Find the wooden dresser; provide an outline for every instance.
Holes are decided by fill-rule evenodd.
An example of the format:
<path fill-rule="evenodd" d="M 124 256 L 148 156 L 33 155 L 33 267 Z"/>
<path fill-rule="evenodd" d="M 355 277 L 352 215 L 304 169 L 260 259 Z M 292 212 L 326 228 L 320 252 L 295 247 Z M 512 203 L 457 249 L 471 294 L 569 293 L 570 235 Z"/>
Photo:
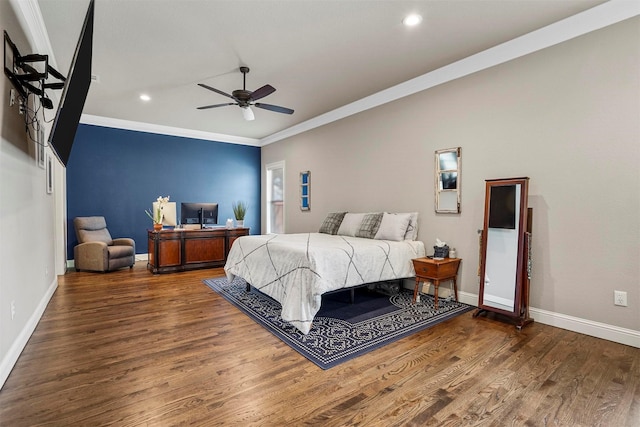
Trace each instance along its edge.
<path fill-rule="evenodd" d="M 248 235 L 250 228 L 214 228 L 193 230 L 181 229 L 156 231 L 148 229 L 148 269 L 153 273 L 165 273 L 204 268 L 221 267 L 226 263 L 227 256 L 232 244 L 238 237 Z"/>

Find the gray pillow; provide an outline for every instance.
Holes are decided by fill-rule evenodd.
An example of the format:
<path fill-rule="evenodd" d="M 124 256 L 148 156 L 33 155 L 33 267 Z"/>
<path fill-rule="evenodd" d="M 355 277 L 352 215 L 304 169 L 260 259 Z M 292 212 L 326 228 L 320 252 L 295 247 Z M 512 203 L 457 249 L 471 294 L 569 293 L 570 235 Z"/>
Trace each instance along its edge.
<path fill-rule="evenodd" d="M 319 228 L 319 233 L 323 233 L 333 235 L 337 234 L 337 232 L 342 222 L 346 212 L 337 212 L 333 213 L 329 213 L 321 225 L 320 230 Z"/>
<path fill-rule="evenodd" d="M 383 213 L 369 213 L 365 214 L 359 228 L 355 233 L 355 237 L 367 238 L 372 239 L 374 238 L 378 230 L 383 217 Z"/>

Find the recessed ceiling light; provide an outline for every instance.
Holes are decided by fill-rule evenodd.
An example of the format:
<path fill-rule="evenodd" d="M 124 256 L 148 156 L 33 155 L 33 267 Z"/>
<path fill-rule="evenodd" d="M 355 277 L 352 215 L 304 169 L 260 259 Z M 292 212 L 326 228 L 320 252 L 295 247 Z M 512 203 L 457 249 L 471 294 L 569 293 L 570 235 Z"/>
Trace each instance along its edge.
<path fill-rule="evenodd" d="M 402 21 L 405 26 L 414 26 L 419 24 L 422 20 L 422 16 L 417 14 L 411 14 L 407 16 Z"/>
<path fill-rule="evenodd" d="M 145 94 L 141 94 L 139 98 L 143 101 L 150 101 L 151 99 L 151 97 L 149 95 Z"/>

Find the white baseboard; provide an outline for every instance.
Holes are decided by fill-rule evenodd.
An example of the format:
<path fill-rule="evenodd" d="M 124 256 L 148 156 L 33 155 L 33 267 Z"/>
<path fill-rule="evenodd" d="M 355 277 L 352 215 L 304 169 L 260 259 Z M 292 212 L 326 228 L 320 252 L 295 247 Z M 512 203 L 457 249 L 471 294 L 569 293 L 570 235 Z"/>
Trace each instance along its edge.
<path fill-rule="evenodd" d="M 552 312 L 534 307 L 530 307 L 530 315 L 536 322 L 607 340 L 634 347 L 640 348 L 640 331 L 632 330 L 563 314 Z M 459 301 L 470 305 L 477 306 L 478 302 L 478 295 L 464 292 L 459 292 Z"/>
<path fill-rule="evenodd" d="M 145 254 L 136 254 L 135 257 L 136 262 L 139 261 L 148 261 L 148 253 L 143 253 Z M 71 259 L 66 261 L 66 265 L 68 269 L 72 269 L 75 268 L 75 264 L 74 259 Z"/>
<path fill-rule="evenodd" d="M 136 254 L 135 256 L 135 260 L 138 261 L 148 261 L 148 253 L 143 253 L 145 254 Z"/>
<path fill-rule="evenodd" d="M 1 389 L 16 363 L 18 359 L 39 322 L 50 300 L 58 287 L 57 276 L 53 280 L 42 299 L 18 336 L 13 342 L 9 350 L 3 359 L 0 364 L 0 389 Z"/>
<path fill-rule="evenodd" d="M 638 348 L 640 348 L 640 331 L 633 330 L 575 317 L 531 307 L 530 314 L 534 320 L 544 324 L 557 327 L 592 336 Z"/>

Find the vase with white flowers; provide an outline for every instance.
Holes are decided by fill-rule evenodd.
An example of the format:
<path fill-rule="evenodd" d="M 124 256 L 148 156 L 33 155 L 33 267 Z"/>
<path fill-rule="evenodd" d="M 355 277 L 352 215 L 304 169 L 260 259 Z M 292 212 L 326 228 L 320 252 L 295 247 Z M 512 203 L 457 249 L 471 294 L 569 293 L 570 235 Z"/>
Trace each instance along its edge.
<path fill-rule="evenodd" d="M 158 196 L 157 200 L 153 209 L 153 213 L 146 209 L 145 212 L 149 218 L 153 221 L 154 230 L 158 231 L 162 229 L 162 223 L 164 215 L 163 210 L 164 206 L 169 202 L 170 196 L 162 197 L 164 196 Z"/>
<path fill-rule="evenodd" d="M 232 208 L 236 219 L 237 227 L 244 227 L 244 220 L 248 206 L 245 202 L 241 201 L 237 201 L 232 204 Z"/>

